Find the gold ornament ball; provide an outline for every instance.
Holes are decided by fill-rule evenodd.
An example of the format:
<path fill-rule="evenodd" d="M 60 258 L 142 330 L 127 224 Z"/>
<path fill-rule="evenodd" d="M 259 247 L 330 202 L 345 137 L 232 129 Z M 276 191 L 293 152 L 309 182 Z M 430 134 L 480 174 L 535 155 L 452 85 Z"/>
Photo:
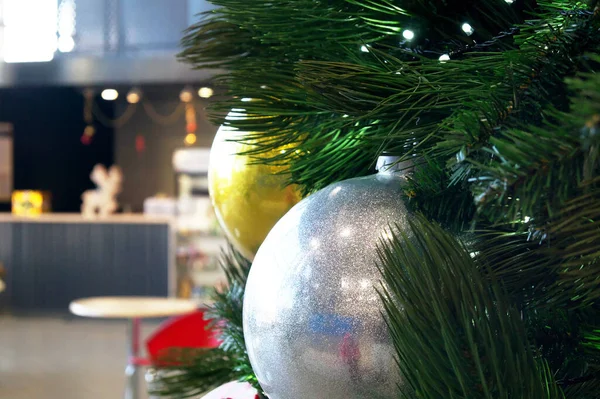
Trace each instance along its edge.
<path fill-rule="evenodd" d="M 249 259 L 253 259 L 263 241 L 276 222 L 302 198 L 295 186 L 285 186 L 286 176 L 281 174 L 285 166 L 254 164 L 255 158 L 245 155 L 235 155 L 254 148 L 250 145 L 227 141 L 245 134 L 222 125 L 217 133 L 211 149 L 209 172 L 209 191 L 218 221 L 228 238 L 240 253 Z M 265 158 L 274 154 L 265 153 Z"/>

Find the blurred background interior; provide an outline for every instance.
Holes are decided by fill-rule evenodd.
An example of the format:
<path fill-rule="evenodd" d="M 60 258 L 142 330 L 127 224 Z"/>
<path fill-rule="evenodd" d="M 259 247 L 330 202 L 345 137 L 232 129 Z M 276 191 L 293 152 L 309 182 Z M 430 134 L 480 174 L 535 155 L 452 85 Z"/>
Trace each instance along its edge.
<path fill-rule="evenodd" d="M 212 72 L 193 70 L 176 60 L 183 31 L 211 6 L 203 0 L 0 0 L 0 225 L 0 399 L 51 398 L 122 398 L 126 382 L 122 371 L 128 360 L 125 326 L 130 326 L 130 338 L 136 336 L 139 321 L 144 318 L 139 345 L 158 330 L 163 316 L 182 315 L 188 302 L 201 307 L 208 302 L 207 293 L 224 282 L 216 259 L 224 243 L 208 197 L 207 175 L 209 150 L 217 128 L 207 120 L 206 106 L 225 91 L 212 83 Z M 75 318 L 67 309 L 80 297 L 164 297 L 168 310 L 147 313 L 154 305 L 140 302 L 126 314 L 115 314 L 113 308 L 70 310 L 90 318 Z M 130 387 L 126 397 L 147 397 L 145 387 Z M 111 214 L 102 217 L 102 208 Z"/>

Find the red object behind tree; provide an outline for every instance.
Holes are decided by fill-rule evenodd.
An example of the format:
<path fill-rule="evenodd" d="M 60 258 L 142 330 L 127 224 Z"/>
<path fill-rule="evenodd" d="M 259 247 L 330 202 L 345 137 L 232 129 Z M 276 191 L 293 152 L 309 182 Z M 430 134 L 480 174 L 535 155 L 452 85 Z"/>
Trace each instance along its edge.
<path fill-rule="evenodd" d="M 218 347 L 220 342 L 216 335 L 214 330 L 207 329 L 211 320 L 205 320 L 203 311 L 199 310 L 190 314 L 172 318 L 163 323 L 155 333 L 146 341 L 146 345 L 151 364 L 163 364 L 167 362 L 171 363 L 173 360 L 178 358 L 180 354 L 185 358 L 185 353 L 179 353 L 182 351 L 197 349 L 206 349 Z"/>

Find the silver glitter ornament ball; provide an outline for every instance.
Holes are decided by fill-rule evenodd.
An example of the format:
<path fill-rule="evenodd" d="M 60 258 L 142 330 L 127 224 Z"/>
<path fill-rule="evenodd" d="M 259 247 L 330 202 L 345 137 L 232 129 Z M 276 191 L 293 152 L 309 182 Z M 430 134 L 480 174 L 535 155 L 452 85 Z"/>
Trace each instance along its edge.
<path fill-rule="evenodd" d="M 273 228 L 257 253 L 246 285 L 243 316 L 246 345 L 252 366 L 265 393 L 272 399 L 365 399 L 398 397 L 397 385 L 401 380 L 394 358 L 394 351 L 383 316 L 383 305 L 376 290 L 381 281 L 378 269 L 376 247 L 380 240 L 389 237 L 390 224 L 398 224 L 400 229 L 407 230 L 407 210 L 402 199 L 403 177 L 392 173 L 381 172 L 371 176 L 352 179 L 333 184 L 306 198 L 291 209 Z"/>

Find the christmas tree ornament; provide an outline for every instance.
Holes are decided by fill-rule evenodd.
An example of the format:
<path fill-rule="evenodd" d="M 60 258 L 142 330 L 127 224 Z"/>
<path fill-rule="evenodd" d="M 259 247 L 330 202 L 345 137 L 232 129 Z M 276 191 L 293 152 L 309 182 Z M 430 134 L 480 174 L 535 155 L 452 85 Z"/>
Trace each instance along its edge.
<path fill-rule="evenodd" d="M 390 238 L 391 229 L 411 236 L 407 221 L 409 214 L 402 198 L 406 176 L 397 172 L 397 167 L 389 165 L 390 157 L 379 157 L 379 174 L 352 179 L 333 184 L 311 195 L 293 207 L 271 230 L 255 257 L 246 286 L 243 313 L 245 340 L 251 364 L 264 391 L 272 399 L 320 398 L 337 399 L 398 398 L 397 384 L 401 380 L 384 316 L 384 308 L 377 291 L 381 278 L 377 268 L 377 243 Z"/>
<path fill-rule="evenodd" d="M 209 172 L 209 191 L 220 225 L 231 242 L 247 259 L 252 259 L 266 236 L 275 223 L 294 205 L 301 199 L 300 194 L 295 186 L 285 186 L 286 176 L 282 174 L 286 167 L 282 165 L 266 165 L 253 163 L 254 159 L 247 155 L 236 155 L 254 148 L 250 145 L 231 141 L 246 134 L 224 125 L 218 130 L 211 149 Z M 227 119 L 244 118 L 243 114 L 231 112 Z M 260 156 L 271 157 L 286 148 L 282 148 Z"/>

